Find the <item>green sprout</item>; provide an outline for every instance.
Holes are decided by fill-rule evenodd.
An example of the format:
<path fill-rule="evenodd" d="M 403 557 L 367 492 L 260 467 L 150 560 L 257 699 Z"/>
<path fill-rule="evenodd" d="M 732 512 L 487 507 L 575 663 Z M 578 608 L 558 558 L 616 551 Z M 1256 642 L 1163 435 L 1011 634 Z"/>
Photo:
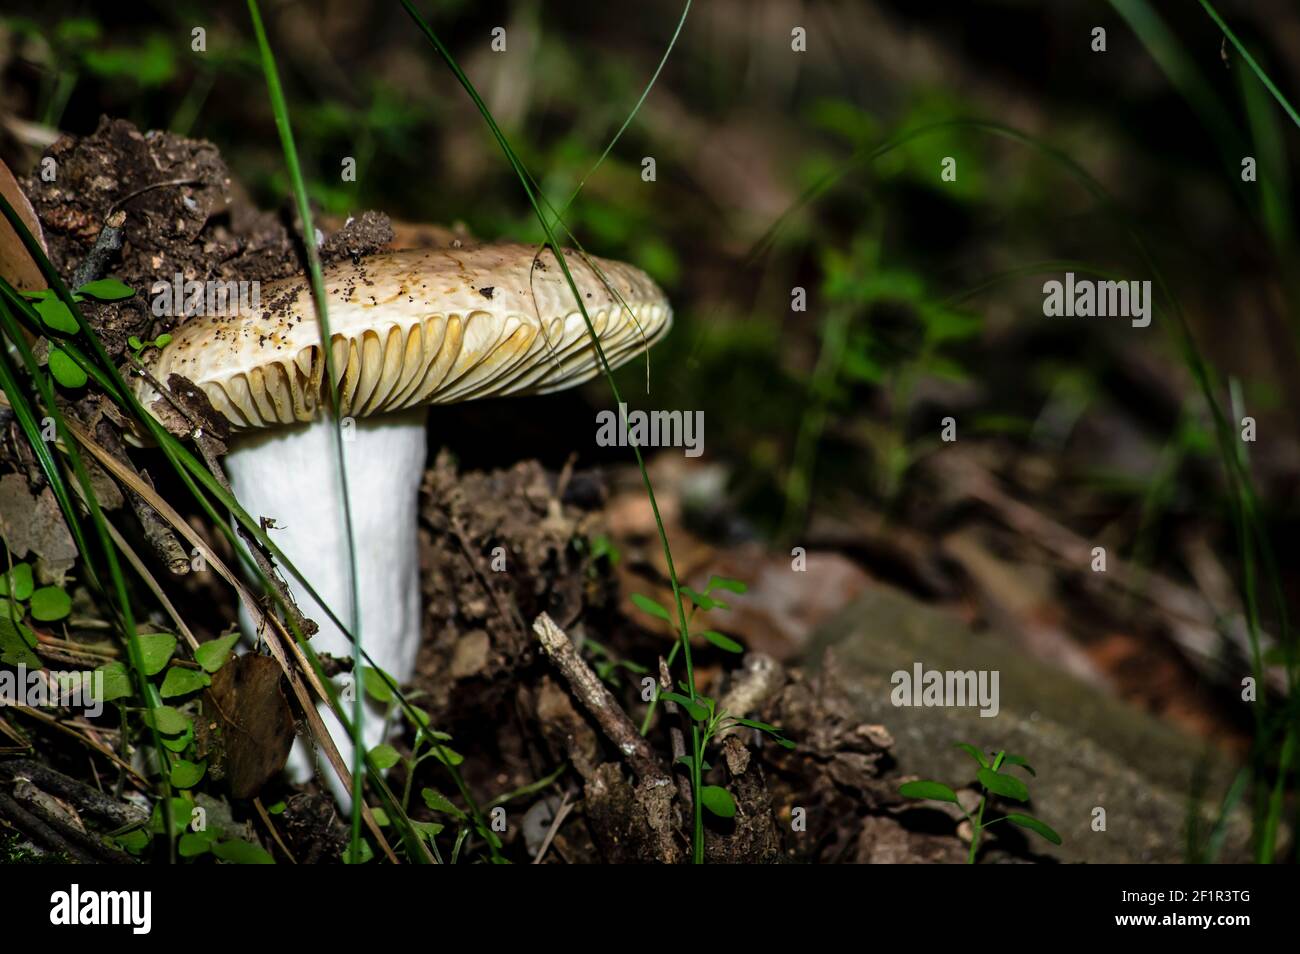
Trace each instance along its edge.
<path fill-rule="evenodd" d="M 1007 821 L 1033 832 L 1055 845 L 1063 843 L 1061 837 L 1048 825 L 1035 817 L 1014 811 L 988 821 L 984 820 L 985 810 L 991 798 L 995 796 L 1025 803 L 1030 797 L 1027 785 L 1018 778 L 1000 771 L 1004 765 L 1017 765 L 1035 777 L 1035 772 L 1026 760 L 1019 756 L 999 751 L 990 763 L 984 752 L 969 743 L 956 743 L 955 747 L 965 752 L 979 764 L 977 777 L 983 793 L 974 817 L 962 807 L 954 790 L 946 784 L 930 780 L 917 780 L 904 783 L 899 788 L 899 793 L 908 798 L 949 802 L 958 806 L 972 826 L 972 835 L 967 864 L 975 863 L 982 833 L 990 826 L 1002 821 Z"/>
<path fill-rule="evenodd" d="M 67 335 L 76 335 L 80 328 L 68 305 L 60 299 L 54 288 L 22 292 L 23 297 L 32 303 L 46 331 Z M 87 375 L 80 365 L 65 351 L 56 338 L 46 335 L 50 345 L 48 363 L 49 372 L 62 387 L 74 389 L 87 384 Z M 135 294 L 134 290 L 120 280 L 109 278 L 86 283 L 74 291 L 72 297 L 75 302 L 82 302 L 89 298 L 99 301 L 115 301 L 128 298 Z"/>
<path fill-rule="evenodd" d="M 725 710 L 718 711 L 714 700 L 697 692 L 694 701 L 682 693 L 660 691 L 655 698 L 673 702 L 680 706 L 688 718 L 698 725 L 699 730 L 695 735 L 694 752 L 690 755 L 682 755 L 676 760 L 691 770 L 693 776 L 702 777 L 712 766 L 703 758 L 708 745 L 723 730 L 738 726 L 750 728 L 766 734 L 783 747 L 792 751 L 797 743 L 783 735 L 777 727 L 759 721 L 733 716 Z M 698 790 L 703 807 L 716 816 L 729 819 L 736 815 L 736 806 L 731 794 L 723 787 L 715 785 L 701 785 Z M 681 683 L 682 691 L 688 691 L 686 684 Z"/>
<path fill-rule="evenodd" d="M 730 609 L 729 605 L 711 594 L 718 590 L 741 594 L 747 592 L 747 585 L 741 581 L 715 575 L 710 577 L 703 594 L 687 586 L 680 587 L 680 593 L 692 604 L 687 619 L 687 627 L 693 622 L 696 612 L 702 610 L 706 612 L 716 609 Z M 633 593 L 630 597 L 633 604 L 644 613 L 668 623 L 675 633 L 675 624 L 669 611 L 658 602 L 644 595 Z M 690 635 L 701 637 L 717 648 L 727 652 L 739 654 L 744 652 L 744 646 L 730 636 L 711 630 L 692 630 Z M 647 734 L 658 700 L 656 696 L 647 711 L 640 729 L 642 737 Z M 682 644 L 676 641 L 666 660 L 670 670 Z"/>
<path fill-rule="evenodd" d="M 31 629 L 21 621 L 26 618 L 40 622 L 54 622 L 65 618 L 71 610 L 71 599 L 62 588 L 55 586 L 36 586 L 31 565 L 24 561 L 10 566 L 0 577 L 0 663 L 16 666 L 22 664 L 31 669 L 42 669 L 42 663 L 35 653 L 37 638 Z"/>

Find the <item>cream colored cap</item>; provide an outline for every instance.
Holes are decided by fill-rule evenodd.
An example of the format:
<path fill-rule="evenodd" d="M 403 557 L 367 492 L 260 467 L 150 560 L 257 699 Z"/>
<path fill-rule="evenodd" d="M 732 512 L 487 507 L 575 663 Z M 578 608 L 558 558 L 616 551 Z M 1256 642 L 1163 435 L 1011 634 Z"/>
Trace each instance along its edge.
<path fill-rule="evenodd" d="M 599 361 L 573 294 L 551 251 L 520 244 L 489 244 L 462 248 L 422 249 L 388 253 L 333 265 L 324 272 L 333 357 L 342 415 L 367 416 L 416 406 L 514 394 L 543 393 L 577 385 L 600 372 Z M 177 372 L 201 387 L 213 405 L 238 429 L 311 421 L 328 410 L 320 330 L 308 282 L 297 278 L 262 284 L 259 307 L 233 315 L 192 317 L 181 324 L 149 370 L 157 381 Z M 591 257 L 599 275 L 579 254 L 566 250 L 565 258 L 611 368 L 646 350 L 669 330 L 673 313 L 662 291 L 644 272 L 627 264 Z M 135 387 L 146 408 L 159 396 L 143 377 Z"/>

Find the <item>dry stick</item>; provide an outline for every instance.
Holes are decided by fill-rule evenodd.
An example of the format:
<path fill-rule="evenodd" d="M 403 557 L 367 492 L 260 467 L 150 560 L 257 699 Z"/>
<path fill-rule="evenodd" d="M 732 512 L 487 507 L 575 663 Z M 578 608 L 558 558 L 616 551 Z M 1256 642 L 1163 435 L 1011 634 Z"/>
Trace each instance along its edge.
<path fill-rule="evenodd" d="M 512 620 L 521 634 L 526 632 L 524 622 L 518 611 L 518 606 L 512 602 L 509 607 L 503 604 L 501 595 L 490 584 L 478 560 L 469 546 L 466 533 L 458 518 L 452 513 L 449 507 L 444 507 L 449 524 L 469 564 L 483 587 L 492 599 L 503 619 Z"/>
<path fill-rule="evenodd" d="M 16 759 L 0 763 L 0 776 L 8 780 L 26 779 L 42 789 L 69 801 L 75 802 L 81 810 L 115 826 L 120 827 L 145 823 L 148 819 L 148 813 L 136 806 L 115 799 L 90 786 L 31 759 Z"/>
<path fill-rule="evenodd" d="M 162 560 L 173 575 L 186 575 L 190 569 L 189 557 L 178 541 L 171 528 L 153 508 L 140 496 L 128 490 L 125 495 L 143 530 L 146 540 Z M 108 420 L 100 420 L 94 430 L 95 436 L 108 451 L 124 464 L 135 469 L 128 456 L 116 429 Z M 152 486 L 152 481 L 147 474 L 137 471 L 145 482 Z"/>
<path fill-rule="evenodd" d="M 0 792 L 0 818 L 6 818 L 21 832 L 43 843 L 47 848 L 63 852 L 76 861 L 82 863 L 94 863 L 99 860 L 65 839 L 60 833 L 20 805 L 5 792 Z"/>
<path fill-rule="evenodd" d="M 136 371 L 153 387 L 190 426 L 189 434 L 209 471 L 225 491 L 234 495 L 211 439 L 183 402 L 176 400 L 170 388 L 162 384 L 136 358 L 133 363 Z M 318 631 L 318 625 L 303 614 L 264 548 L 243 525 L 236 523 L 236 532 L 244 540 L 262 575 L 276 590 L 283 606 L 291 618 L 292 627 L 308 639 Z"/>
<path fill-rule="evenodd" d="M 148 588 L 166 612 L 193 651 L 197 651 L 199 642 L 165 593 L 159 583 L 148 570 L 138 555 L 112 523 L 106 522 L 110 535 L 119 549 L 143 580 Z"/>
<path fill-rule="evenodd" d="M 110 211 L 92 249 L 73 274 L 71 284 L 74 290 L 92 281 L 102 278 L 107 270 L 109 260 L 123 245 L 123 228 L 126 218 L 125 211 Z"/>
<path fill-rule="evenodd" d="M 292 864 L 298 864 L 294 856 L 282 839 L 259 796 L 253 800 L 255 808 L 264 824 L 270 833 L 274 841 Z"/>
<path fill-rule="evenodd" d="M 194 546 L 202 552 L 208 564 L 231 585 L 252 618 L 259 621 L 259 631 L 275 637 L 264 640 L 289 682 L 315 738 L 347 791 L 353 790 L 351 776 L 303 682 L 303 673 L 321 699 L 332 706 L 330 699 L 293 638 L 285 631 L 281 622 L 265 610 L 221 559 L 179 514 L 127 468 L 120 464 L 77 425 L 65 420 L 67 430 L 115 477 L 142 495 Z M 399 862 L 368 806 L 362 803 L 362 814 L 372 835 L 392 862 Z M 292 665 L 280 642 L 281 638 L 292 647 L 302 668 Z"/>
<path fill-rule="evenodd" d="M 65 818 L 61 817 L 42 804 L 38 787 L 29 781 L 20 781 L 15 785 L 13 795 L 14 801 L 36 818 L 60 834 L 67 842 L 74 844 L 97 860 L 118 864 L 131 864 L 135 861 L 124 852 L 107 845 L 94 836 L 78 828 Z"/>
<path fill-rule="evenodd" d="M 112 762 L 120 769 L 134 778 L 141 789 L 148 789 L 149 782 L 111 749 L 97 742 L 88 736 L 76 731 L 63 720 L 57 719 L 42 711 L 25 706 L 18 706 L 15 710 L 72 737 Z"/>
<path fill-rule="evenodd" d="M 567 634 L 544 611 L 534 620 L 533 629 L 546 653 L 566 680 L 575 696 L 591 714 L 604 734 L 615 744 L 639 777 L 665 783 L 671 783 L 670 776 L 646 741 L 606 687 L 578 654 Z"/>
<path fill-rule="evenodd" d="M 675 718 L 678 711 L 678 705 L 670 700 L 664 700 L 665 712 L 672 717 L 669 730 L 671 750 L 674 765 L 680 764 L 680 760 L 686 756 L 684 735 Z M 691 808 L 693 796 L 689 779 L 675 772 L 678 792 L 687 808 Z M 659 656 L 659 682 L 663 691 L 668 692 L 673 691 L 669 668 L 665 657 Z"/>
<path fill-rule="evenodd" d="M 540 864 L 545 856 L 561 825 L 573 808 L 572 804 L 569 799 L 569 794 L 566 790 L 563 796 L 562 802 L 557 811 L 539 849 L 537 856 L 533 859 L 533 864 Z"/>

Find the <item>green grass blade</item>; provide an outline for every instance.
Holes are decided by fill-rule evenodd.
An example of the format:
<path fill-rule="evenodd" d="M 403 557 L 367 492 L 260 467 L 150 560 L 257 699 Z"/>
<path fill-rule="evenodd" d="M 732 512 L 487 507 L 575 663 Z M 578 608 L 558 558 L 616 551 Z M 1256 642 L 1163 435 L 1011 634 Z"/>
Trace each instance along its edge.
<path fill-rule="evenodd" d="M 474 103 L 520 181 L 573 295 L 588 331 L 600 366 L 616 400 L 622 404 L 622 398 L 581 296 L 578 292 L 563 251 L 545 214 L 530 176 L 475 88 L 449 51 L 408 0 L 401 0 L 402 5 L 430 42 Z M 637 462 L 657 526 L 676 603 L 688 686 L 693 699 L 696 692 L 687 621 L 683 602 L 669 544 L 651 482 L 640 450 L 634 441 L 629 441 Z M 696 863 L 703 862 L 703 831 L 701 798 L 702 781 L 697 757 L 692 773 L 694 812 L 693 856 Z M 692 724 L 693 747 L 699 752 L 699 728 Z"/>
<path fill-rule="evenodd" d="M 1300 115 L 1265 72 L 1208 0 L 1199 0 L 1202 7 L 1236 49 L 1259 80 L 1281 106 L 1296 126 L 1300 128 Z"/>
<path fill-rule="evenodd" d="M 248 0 L 248 10 L 255 34 L 276 124 L 303 229 L 303 239 L 307 254 L 311 286 L 321 329 L 321 348 L 324 355 L 335 424 L 334 433 L 336 457 L 342 492 L 342 508 L 349 553 L 352 603 L 351 627 L 354 665 L 360 667 L 362 638 L 359 616 L 360 599 L 355 560 L 356 551 L 347 474 L 345 466 L 337 378 L 335 374 L 328 317 L 328 306 L 310 206 L 293 136 L 286 101 L 280 85 L 276 63 L 263 25 L 257 0 Z M 354 858 L 359 849 L 361 825 L 362 774 L 364 746 L 362 731 L 364 719 L 364 694 L 358 690 L 354 695 L 353 718 L 353 781 L 351 824 L 351 849 Z"/>

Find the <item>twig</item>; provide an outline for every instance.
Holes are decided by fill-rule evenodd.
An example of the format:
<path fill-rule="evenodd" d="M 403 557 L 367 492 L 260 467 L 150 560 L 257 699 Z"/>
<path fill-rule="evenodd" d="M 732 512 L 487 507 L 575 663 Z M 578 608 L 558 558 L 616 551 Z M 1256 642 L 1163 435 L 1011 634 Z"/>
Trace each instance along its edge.
<path fill-rule="evenodd" d="M 563 795 L 562 801 L 551 823 L 535 858 L 532 864 L 540 864 L 545 856 L 562 823 L 574 807 L 569 800 L 569 794 L 567 790 Z"/>
<path fill-rule="evenodd" d="M 170 386 L 179 376 L 171 375 L 168 387 L 158 381 L 136 358 L 133 367 L 175 411 L 183 417 L 189 426 L 188 436 L 192 439 L 210 473 L 225 490 L 233 496 L 233 491 L 219 461 L 219 454 L 213 440 L 206 432 L 201 421 L 196 418 L 185 402 L 177 399 Z M 291 629 L 295 629 L 308 639 L 318 631 L 318 625 L 302 613 L 267 552 L 242 525 L 237 524 L 235 530 L 247 546 L 263 577 L 271 583 L 291 621 Z"/>
<path fill-rule="evenodd" d="M 108 796 L 96 789 L 40 763 L 29 759 L 15 759 L 0 763 L 0 776 L 10 780 L 25 779 L 45 790 L 77 804 L 80 809 L 117 827 L 141 824 L 148 820 L 148 814 L 141 809 Z"/>
<path fill-rule="evenodd" d="M 57 831 L 42 820 L 28 811 L 5 792 L 0 792 L 0 816 L 8 820 L 18 830 L 24 834 L 35 839 L 54 851 L 61 851 L 77 862 L 86 863 L 94 863 L 97 859 L 68 841 Z"/>
<path fill-rule="evenodd" d="M 608 690 L 577 652 L 566 633 L 545 613 L 541 613 L 532 625 L 543 649 L 569 684 L 571 690 L 592 716 L 602 731 L 617 747 L 639 777 L 665 782 L 671 781 L 671 777 L 648 744 Z"/>
<path fill-rule="evenodd" d="M 670 723 L 669 735 L 674 767 L 686 756 L 684 736 L 675 718 Z M 676 780 L 678 792 L 683 799 L 685 805 L 689 807 L 692 803 L 692 793 L 689 779 L 676 772 L 674 776 Z M 659 656 L 659 683 L 664 692 L 672 691 L 672 682 L 669 668 L 665 657 Z M 675 717 L 679 707 L 670 700 L 664 700 L 665 711 L 669 715 Z"/>
<path fill-rule="evenodd" d="M 107 270 L 109 260 L 123 245 L 123 228 L 126 218 L 125 211 L 110 211 L 94 246 L 72 275 L 72 288 L 77 289 L 90 282 L 103 277 Z"/>
<path fill-rule="evenodd" d="M 21 780 L 14 785 L 13 796 L 14 800 L 41 822 L 57 832 L 67 842 L 76 846 L 89 855 L 91 859 L 119 864 L 132 864 L 134 860 L 123 851 L 109 846 L 94 836 L 79 828 L 67 819 L 57 814 L 42 802 L 42 791 L 30 781 Z"/>
<path fill-rule="evenodd" d="M 292 864 L 298 864 L 292 853 L 281 837 L 269 814 L 258 797 L 253 799 L 255 808 L 268 831 L 277 845 Z"/>
<path fill-rule="evenodd" d="M 352 778 L 304 683 L 304 676 L 322 701 L 332 706 L 331 700 L 303 655 L 300 648 L 278 618 L 266 612 L 239 578 L 183 518 L 127 468 L 113 458 L 78 425 L 65 419 L 66 429 L 115 477 L 146 497 L 185 539 L 202 552 L 208 564 L 233 587 L 251 617 L 259 622 L 259 630 L 279 638 L 267 638 L 266 643 L 288 680 L 312 733 L 346 790 L 353 790 Z M 361 809 L 368 828 L 383 852 L 395 864 L 398 860 L 368 806 L 363 801 Z M 291 663 L 280 638 L 295 652 L 298 665 Z"/>

